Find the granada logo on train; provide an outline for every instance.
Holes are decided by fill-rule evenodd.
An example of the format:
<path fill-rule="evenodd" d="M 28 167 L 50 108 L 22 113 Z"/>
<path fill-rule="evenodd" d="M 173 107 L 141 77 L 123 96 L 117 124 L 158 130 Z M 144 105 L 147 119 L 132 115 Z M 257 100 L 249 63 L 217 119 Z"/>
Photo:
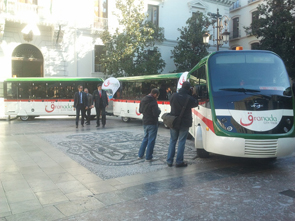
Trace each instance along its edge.
<path fill-rule="evenodd" d="M 284 111 L 285 110 L 281 110 L 261 111 L 251 111 L 233 110 L 229 110 L 230 114 L 237 123 L 243 127 L 244 127 L 250 130 L 257 131 L 266 131 L 270 130 L 274 128 L 278 125 L 282 118 Z"/>
<path fill-rule="evenodd" d="M 275 117 L 271 114 L 270 116 L 255 116 L 255 118 L 252 114 L 252 112 L 248 112 L 248 115 L 247 120 L 245 120 L 242 118 L 240 118 L 240 123 L 241 125 L 246 127 L 251 125 L 255 122 L 260 122 L 266 124 L 277 124 L 278 122 L 277 117 Z"/>
<path fill-rule="evenodd" d="M 55 105 L 54 102 L 51 102 L 51 106 L 50 104 L 48 108 L 48 105 L 45 105 L 45 111 L 48 113 L 50 113 L 57 109 L 60 109 L 62 111 L 71 111 L 72 109 L 72 105 L 68 104 L 64 105 Z"/>

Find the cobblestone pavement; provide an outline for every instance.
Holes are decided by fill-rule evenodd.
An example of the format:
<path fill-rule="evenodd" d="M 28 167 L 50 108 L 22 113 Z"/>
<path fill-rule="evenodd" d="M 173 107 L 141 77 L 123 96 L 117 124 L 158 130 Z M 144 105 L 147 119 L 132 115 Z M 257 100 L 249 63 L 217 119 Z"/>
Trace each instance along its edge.
<path fill-rule="evenodd" d="M 281 158 L 274 162 L 264 160 L 236 158 L 214 155 L 207 159 L 196 158 L 193 141 L 188 139 L 185 152 L 185 159 L 189 161 L 189 166 L 185 168 L 166 167 L 165 161 L 169 140 L 169 131 L 160 125 L 154 155 L 156 161 L 148 163 L 143 160 L 136 160 L 138 149 L 142 139 L 143 131 L 141 121 L 135 120 L 127 124 L 114 117 L 108 117 L 106 128 L 95 128 L 95 124 L 76 129 L 73 116 L 66 118 L 38 118 L 33 121 L 23 122 L 19 120 L 7 121 L 0 121 L 0 179 L 1 183 L 0 194 L 0 221 L 9 220 L 295 220 L 295 155 Z"/>
<path fill-rule="evenodd" d="M 138 133 L 131 129 L 123 130 L 111 129 L 103 132 L 97 132 L 69 135 L 65 136 L 60 134 L 56 135 L 43 135 L 42 137 L 76 161 L 87 168 L 92 172 L 96 174 L 103 179 L 107 179 L 148 172 L 159 170 L 167 167 L 166 162 L 167 153 L 169 142 L 169 136 L 158 135 L 154 150 L 155 161 L 148 163 L 143 159 L 137 160 L 139 147 L 143 138 L 143 133 L 138 134 Z M 195 164 L 196 153 L 193 141 L 188 140 L 186 147 L 185 158 L 191 164 Z"/>

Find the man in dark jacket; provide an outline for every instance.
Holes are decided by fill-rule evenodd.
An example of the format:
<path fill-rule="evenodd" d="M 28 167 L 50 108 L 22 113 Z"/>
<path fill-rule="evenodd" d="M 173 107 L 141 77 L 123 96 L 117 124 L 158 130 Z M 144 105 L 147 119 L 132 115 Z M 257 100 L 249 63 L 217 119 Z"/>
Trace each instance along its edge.
<path fill-rule="evenodd" d="M 198 106 L 198 100 L 191 96 L 190 95 L 191 91 L 190 90 L 190 82 L 185 81 L 182 86 L 178 93 L 174 93 L 170 99 L 171 113 L 172 115 L 179 116 L 182 109 L 185 105 L 187 98 L 189 98 L 188 102 L 183 115 L 180 122 L 180 129 L 170 129 L 170 141 L 167 159 L 167 163 L 170 168 L 172 166 L 175 154 L 175 147 L 178 139 L 178 145 L 176 161 L 176 167 L 186 167 L 187 163 L 183 161 L 183 157 L 184 153 L 185 145 L 189 129 L 192 125 L 192 113 L 191 109 Z"/>
<path fill-rule="evenodd" d="M 157 103 L 157 99 L 159 95 L 159 89 L 155 88 L 151 90 L 151 93 L 146 96 L 142 99 L 140 103 L 139 112 L 143 114 L 144 136 L 141 146 L 138 153 L 138 159 L 142 159 L 146 149 L 146 161 L 152 161 L 153 155 L 153 151 L 156 139 L 158 128 L 158 118 L 161 112 L 159 108 Z"/>
<path fill-rule="evenodd" d="M 75 93 L 74 98 L 74 112 L 76 109 L 76 128 L 78 128 L 78 125 L 80 113 L 81 110 L 82 119 L 81 117 L 81 124 L 83 128 L 84 126 L 84 121 L 85 115 L 84 117 L 85 111 L 86 108 L 87 110 L 88 106 L 88 101 L 87 96 L 83 91 L 83 86 L 79 85 L 78 88 L 78 92 Z"/>
<path fill-rule="evenodd" d="M 89 108 L 85 109 L 86 125 L 90 125 L 91 114 L 91 110 L 93 107 L 93 97 L 89 92 L 87 88 L 85 88 L 84 91 L 86 93 L 88 101 L 88 107 Z"/>
<path fill-rule="evenodd" d="M 100 125 L 100 114 L 102 117 L 102 119 L 101 119 L 103 127 L 104 129 L 106 122 L 106 114 L 105 109 L 108 105 L 108 97 L 105 91 L 103 90 L 102 89 L 102 84 L 98 84 L 97 87 L 97 91 L 96 89 L 93 93 L 93 99 L 95 103 L 96 113 L 97 119 L 97 123 L 96 127 L 99 127 Z"/>

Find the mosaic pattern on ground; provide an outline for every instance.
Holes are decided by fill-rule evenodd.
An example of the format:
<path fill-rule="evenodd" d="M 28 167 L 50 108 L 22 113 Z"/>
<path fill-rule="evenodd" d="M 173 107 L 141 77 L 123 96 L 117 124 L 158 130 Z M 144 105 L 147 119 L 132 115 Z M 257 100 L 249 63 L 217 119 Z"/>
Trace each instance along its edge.
<path fill-rule="evenodd" d="M 140 173 L 144 173 L 161 169 L 166 168 L 166 160 L 169 143 L 169 137 L 158 135 L 154 150 L 154 157 L 158 160 L 149 163 L 144 160 L 137 160 L 137 154 L 143 138 L 143 134 L 136 134 L 132 131 L 109 131 L 104 133 L 96 132 L 70 135 L 66 136 L 58 135 L 44 136 L 44 138 L 68 155 L 73 159 L 89 169 L 89 170 L 98 175 L 102 178 L 106 179 Z M 193 141 L 187 140 L 184 159 L 191 164 L 195 163 L 196 153 Z"/>

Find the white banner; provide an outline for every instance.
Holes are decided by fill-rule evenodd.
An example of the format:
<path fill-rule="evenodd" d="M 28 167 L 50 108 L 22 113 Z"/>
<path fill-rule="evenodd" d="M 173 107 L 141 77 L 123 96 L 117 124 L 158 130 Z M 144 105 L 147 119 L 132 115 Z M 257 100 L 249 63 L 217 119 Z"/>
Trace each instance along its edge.
<path fill-rule="evenodd" d="M 177 87 L 177 93 L 181 87 L 182 89 L 182 86 L 183 82 L 188 81 L 190 80 L 188 79 L 187 78 L 188 72 L 184 72 L 179 79 Z"/>
<path fill-rule="evenodd" d="M 109 98 L 110 99 L 112 99 L 114 94 L 116 93 L 120 86 L 120 82 L 115 78 L 113 77 L 111 77 L 107 79 L 103 82 L 102 89 L 106 91 Z"/>

